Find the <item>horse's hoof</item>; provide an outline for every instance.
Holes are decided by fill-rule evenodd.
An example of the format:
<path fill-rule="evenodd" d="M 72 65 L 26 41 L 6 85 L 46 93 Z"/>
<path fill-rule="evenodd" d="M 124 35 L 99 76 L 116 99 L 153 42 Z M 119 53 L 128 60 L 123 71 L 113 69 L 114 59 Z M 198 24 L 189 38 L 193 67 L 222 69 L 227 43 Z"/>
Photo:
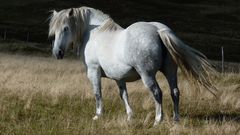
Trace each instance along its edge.
<path fill-rule="evenodd" d="M 177 115 L 173 117 L 173 119 L 175 122 L 179 122 L 180 121 L 180 117 L 181 116 Z"/>
<path fill-rule="evenodd" d="M 132 119 L 133 113 L 131 113 L 133 112 L 129 113 L 127 117 L 127 121 L 130 122 Z"/>
<path fill-rule="evenodd" d="M 156 127 L 158 124 L 159 126 L 160 121 L 155 121 L 153 126 Z"/>
<path fill-rule="evenodd" d="M 131 122 L 132 118 L 131 116 L 128 116 L 127 119 L 128 122 Z"/>
<path fill-rule="evenodd" d="M 162 123 L 163 119 L 162 117 L 161 119 L 155 120 L 154 125 L 154 127 L 160 124 L 161 121 Z"/>
<path fill-rule="evenodd" d="M 99 118 L 98 114 L 97 116 L 96 114 L 93 118 L 93 120 L 98 120 Z"/>
<path fill-rule="evenodd" d="M 174 122 L 179 122 L 181 120 L 178 118 L 174 118 Z"/>

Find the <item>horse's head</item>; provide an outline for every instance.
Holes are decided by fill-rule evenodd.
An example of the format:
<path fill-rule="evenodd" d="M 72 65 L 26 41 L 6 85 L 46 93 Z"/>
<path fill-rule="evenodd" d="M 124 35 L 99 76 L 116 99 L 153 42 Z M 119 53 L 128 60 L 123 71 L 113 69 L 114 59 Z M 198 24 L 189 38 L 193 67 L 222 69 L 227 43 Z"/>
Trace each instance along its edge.
<path fill-rule="evenodd" d="M 75 49 L 79 46 L 82 45 L 84 33 L 97 26 L 102 25 L 103 22 L 107 19 L 109 19 L 109 16 L 99 11 L 92 8 L 86 7 L 79 7 L 81 8 L 77 8 L 65 9 L 58 12 L 54 11 L 51 17 L 49 27 L 49 36 L 53 36 L 56 38 L 55 39 L 52 51 L 54 56 L 58 59 L 62 59 L 64 56 L 65 51 L 68 49 L 69 45 L 71 45 L 72 44 Z M 110 21 L 104 25 L 100 30 L 103 31 L 110 29 L 110 30 L 115 29 L 116 29 L 120 26 L 114 24 L 113 21 Z"/>
<path fill-rule="evenodd" d="M 67 50 L 70 44 L 73 44 L 74 40 L 75 26 L 73 14 L 74 14 L 74 9 L 67 9 L 59 12 L 53 11 L 52 17 L 50 21 L 49 28 L 49 36 L 53 36 L 55 37 L 54 44 L 52 50 L 53 55 L 58 59 L 63 59 L 65 51 Z"/>

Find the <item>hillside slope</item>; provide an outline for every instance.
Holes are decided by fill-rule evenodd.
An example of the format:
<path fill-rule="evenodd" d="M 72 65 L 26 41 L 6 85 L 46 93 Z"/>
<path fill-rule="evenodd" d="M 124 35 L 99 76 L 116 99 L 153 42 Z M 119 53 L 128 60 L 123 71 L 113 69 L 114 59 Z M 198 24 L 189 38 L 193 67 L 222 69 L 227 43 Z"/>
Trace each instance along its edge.
<path fill-rule="evenodd" d="M 99 9 L 108 14 L 118 23 L 122 26 L 126 27 L 136 21 L 158 21 L 164 23 L 173 29 L 185 42 L 207 54 L 207 56 L 213 59 L 220 59 L 220 47 L 224 46 L 226 56 L 225 56 L 228 61 L 240 61 L 240 7 L 240 2 L 236 0 L 203 0 L 199 1 L 189 0 L 183 0 L 180 2 L 177 0 L 133 0 L 129 1 L 119 0 L 106 0 L 102 1 L 90 0 L 40 0 L 11 0 L 5 1 L 1 0 L 0 11 L 0 38 L 4 38 L 4 33 L 7 32 L 6 37 L 9 39 L 28 40 L 32 42 L 39 42 L 50 43 L 47 36 L 48 26 L 48 21 L 47 19 L 50 14 L 49 11 L 53 9 L 60 10 L 64 8 L 75 7 L 79 7 L 83 5 Z"/>

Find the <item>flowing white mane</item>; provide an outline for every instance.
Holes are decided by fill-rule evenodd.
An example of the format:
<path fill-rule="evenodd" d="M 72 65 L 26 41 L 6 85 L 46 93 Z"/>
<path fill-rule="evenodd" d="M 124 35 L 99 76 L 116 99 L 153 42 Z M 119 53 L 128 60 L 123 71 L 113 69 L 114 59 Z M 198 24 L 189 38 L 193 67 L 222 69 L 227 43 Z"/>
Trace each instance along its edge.
<path fill-rule="evenodd" d="M 85 28 L 86 23 L 93 23 L 97 21 L 102 23 L 99 27 L 98 31 L 115 31 L 122 28 L 117 24 L 106 14 L 99 10 L 87 7 L 81 7 L 79 8 L 65 9 L 55 14 L 53 13 L 54 14 L 50 17 L 49 30 L 49 36 L 53 36 L 55 34 L 56 30 L 60 29 L 63 24 L 68 23 L 72 30 L 73 34 L 74 35 L 79 38 L 80 37 L 82 37 L 84 26 Z M 73 13 L 71 17 L 68 16 L 71 10 L 73 10 Z"/>
<path fill-rule="evenodd" d="M 110 31 L 116 31 L 120 29 L 124 29 L 116 23 L 110 18 L 108 19 L 103 23 L 104 24 L 99 27 L 99 32 Z"/>

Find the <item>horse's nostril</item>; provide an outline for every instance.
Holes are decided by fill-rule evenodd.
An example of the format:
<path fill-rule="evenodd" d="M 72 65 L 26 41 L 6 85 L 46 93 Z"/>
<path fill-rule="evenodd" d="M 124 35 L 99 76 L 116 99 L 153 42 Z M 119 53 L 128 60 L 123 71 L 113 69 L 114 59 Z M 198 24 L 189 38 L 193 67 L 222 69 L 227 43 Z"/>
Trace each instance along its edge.
<path fill-rule="evenodd" d="M 61 51 L 60 49 L 58 54 L 61 55 L 62 55 L 62 49 Z"/>
<path fill-rule="evenodd" d="M 59 50 L 58 55 L 59 59 L 63 59 L 64 53 L 64 51 L 63 50 Z"/>

